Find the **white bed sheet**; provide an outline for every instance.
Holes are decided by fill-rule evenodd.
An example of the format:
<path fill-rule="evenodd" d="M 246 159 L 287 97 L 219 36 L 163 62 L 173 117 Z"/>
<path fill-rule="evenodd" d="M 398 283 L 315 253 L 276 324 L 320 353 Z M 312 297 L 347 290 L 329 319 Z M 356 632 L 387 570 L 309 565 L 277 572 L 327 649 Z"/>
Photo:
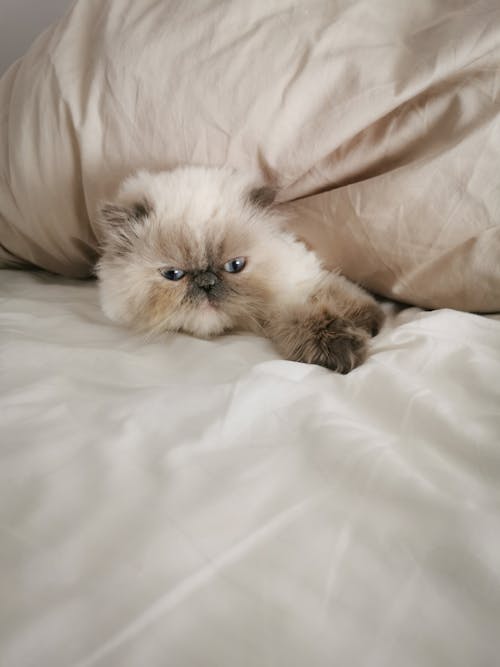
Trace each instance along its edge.
<path fill-rule="evenodd" d="M 1 280 L 0 613 L 0 665 L 12 667 L 47 667 L 95 665 L 193 667 L 494 666 L 500 659 L 500 320 L 450 311 L 387 308 L 392 314 L 367 363 L 346 377 L 322 369 L 280 360 L 268 342 L 251 336 L 229 336 L 210 342 L 175 335 L 147 343 L 105 321 L 98 308 L 95 283 L 69 281 L 45 275 L 2 271 Z"/>

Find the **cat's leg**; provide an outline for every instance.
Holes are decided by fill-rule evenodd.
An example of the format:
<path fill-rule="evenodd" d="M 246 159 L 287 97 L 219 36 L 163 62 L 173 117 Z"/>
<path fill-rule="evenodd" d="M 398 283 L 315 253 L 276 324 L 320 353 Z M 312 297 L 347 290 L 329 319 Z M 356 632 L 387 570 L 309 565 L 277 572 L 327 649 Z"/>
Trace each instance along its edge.
<path fill-rule="evenodd" d="M 294 305 L 280 309 L 266 324 L 266 333 L 273 341 L 282 355 L 287 359 L 320 365 L 341 373 L 347 373 L 364 361 L 368 353 L 368 344 L 370 337 L 377 334 L 384 320 L 383 312 L 375 300 L 363 290 L 337 274 L 326 274 L 305 304 Z"/>
<path fill-rule="evenodd" d="M 332 309 L 340 316 L 352 322 L 355 326 L 365 330 L 372 336 L 377 335 L 384 322 L 385 316 L 383 311 L 375 299 L 367 292 L 341 275 L 331 272 L 325 272 L 318 284 L 310 299 L 312 303 L 322 304 Z"/>
<path fill-rule="evenodd" d="M 320 365 L 343 374 L 347 373 L 360 364 L 366 359 L 369 335 L 365 329 L 355 326 L 352 321 L 336 316 L 330 309 L 306 306 L 293 308 L 280 314 L 268 328 L 268 334 L 275 344 L 279 352 L 288 360 Z"/>

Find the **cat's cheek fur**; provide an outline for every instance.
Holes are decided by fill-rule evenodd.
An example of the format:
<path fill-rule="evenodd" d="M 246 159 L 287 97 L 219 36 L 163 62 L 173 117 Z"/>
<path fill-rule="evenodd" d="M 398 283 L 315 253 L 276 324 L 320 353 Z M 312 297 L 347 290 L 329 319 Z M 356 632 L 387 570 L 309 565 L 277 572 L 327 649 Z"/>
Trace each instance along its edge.
<path fill-rule="evenodd" d="M 106 252 L 98 265 L 100 303 L 104 313 L 112 320 L 140 332 L 156 333 L 160 329 L 166 329 L 164 322 L 166 314 L 173 312 L 177 312 L 184 293 L 184 289 L 169 288 L 158 274 L 156 269 L 136 261 L 134 255 L 118 257 L 112 252 Z"/>
<path fill-rule="evenodd" d="M 108 266 L 106 262 L 101 260 L 98 270 L 99 278 L 99 298 L 102 310 L 109 319 L 117 323 L 127 326 L 132 326 L 133 322 L 132 310 L 127 305 L 130 300 L 130 291 L 126 282 L 120 279 L 116 272 Z"/>

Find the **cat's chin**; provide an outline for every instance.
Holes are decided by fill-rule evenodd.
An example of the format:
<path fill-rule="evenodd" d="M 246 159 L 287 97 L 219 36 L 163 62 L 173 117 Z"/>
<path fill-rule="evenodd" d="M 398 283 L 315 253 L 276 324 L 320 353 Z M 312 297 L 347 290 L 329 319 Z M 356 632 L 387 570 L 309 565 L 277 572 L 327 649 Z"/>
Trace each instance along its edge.
<path fill-rule="evenodd" d="M 233 323 L 230 317 L 223 312 L 216 306 L 208 302 L 198 309 L 196 315 L 188 320 L 182 328 L 185 332 L 200 338 L 210 338 L 221 334 L 233 327 Z"/>

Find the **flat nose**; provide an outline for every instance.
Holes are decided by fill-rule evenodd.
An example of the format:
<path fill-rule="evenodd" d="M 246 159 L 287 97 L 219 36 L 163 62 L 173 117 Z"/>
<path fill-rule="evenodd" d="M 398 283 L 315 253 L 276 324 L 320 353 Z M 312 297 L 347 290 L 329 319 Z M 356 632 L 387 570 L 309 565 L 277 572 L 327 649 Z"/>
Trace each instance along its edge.
<path fill-rule="evenodd" d="M 198 274 L 195 278 L 195 284 L 199 287 L 207 291 L 209 291 L 215 286 L 219 279 L 213 272 L 209 271 L 205 271 Z"/>

